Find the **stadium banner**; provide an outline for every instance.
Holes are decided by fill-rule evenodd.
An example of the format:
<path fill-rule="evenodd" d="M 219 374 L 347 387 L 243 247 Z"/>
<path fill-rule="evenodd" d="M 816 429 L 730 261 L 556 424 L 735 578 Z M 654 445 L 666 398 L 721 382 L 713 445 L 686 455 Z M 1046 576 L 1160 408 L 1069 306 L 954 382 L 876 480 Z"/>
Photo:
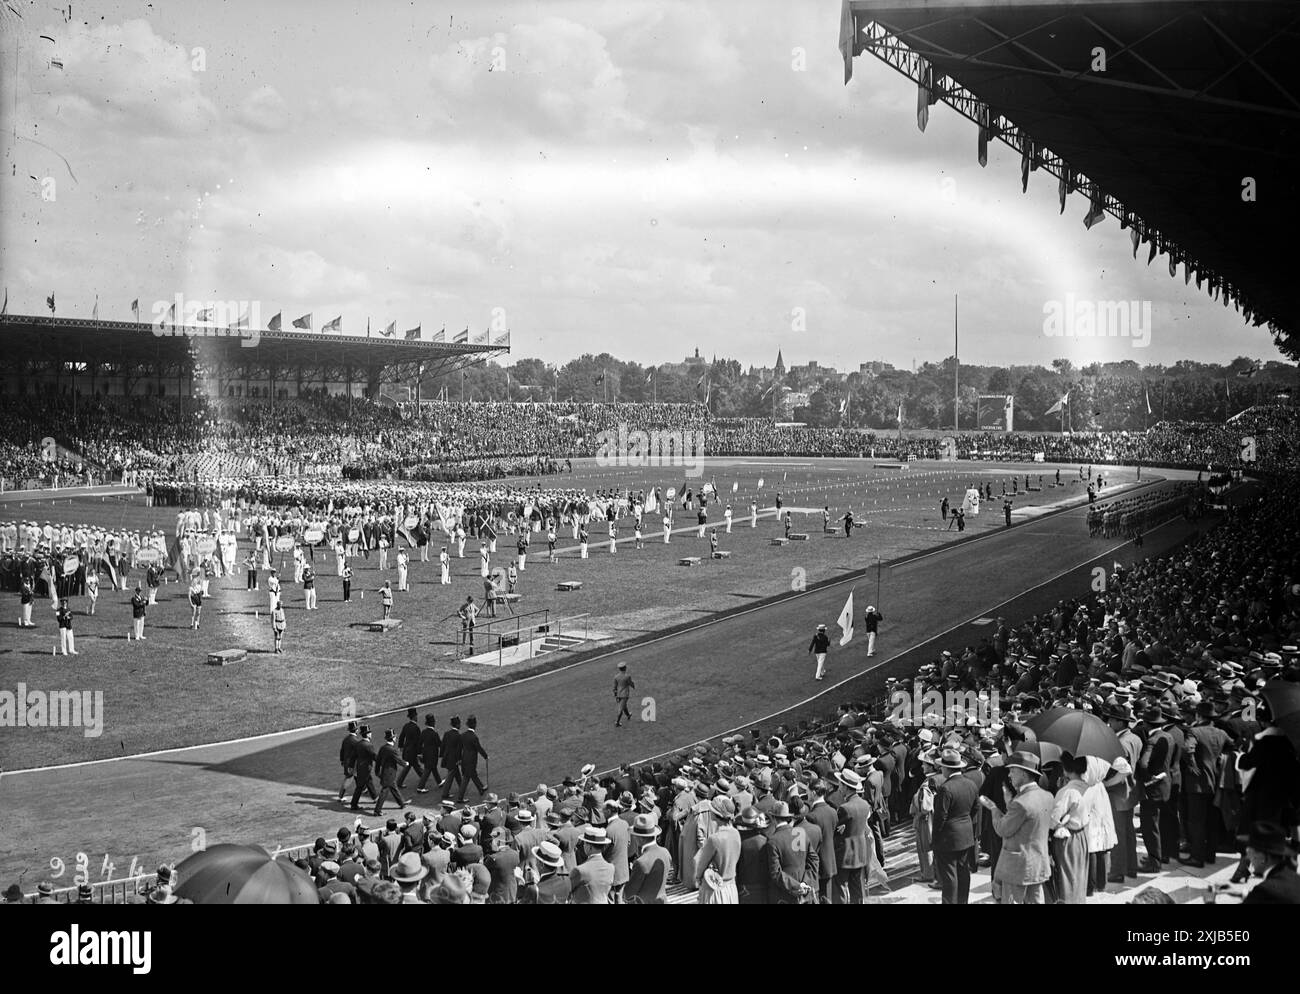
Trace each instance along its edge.
<path fill-rule="evenodd" d="M 143 547 L 136 550 L 133 559 L 133 566 L 138 567 L 153 565 L 159 563 L 164 557 L 162 553 L 155 548 L 149 547 Z"/>
<path fill-rule="evenodd" d="M 324 538 L 324 530 L 318 526 L 311 526 L 304 530 L 303 535 L 303 541 L 308 544 L 313 545 L 319 544 Z"/>

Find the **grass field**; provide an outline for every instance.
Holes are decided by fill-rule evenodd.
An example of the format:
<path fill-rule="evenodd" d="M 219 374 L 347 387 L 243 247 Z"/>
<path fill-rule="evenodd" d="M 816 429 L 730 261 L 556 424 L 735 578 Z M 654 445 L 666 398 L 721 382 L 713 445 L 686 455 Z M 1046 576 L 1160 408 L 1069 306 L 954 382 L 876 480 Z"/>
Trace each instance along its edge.
<path fill-rule="evenodd" d="M 17 629 L 18 595 L 3 594 L 0 658 L 4 663 L 4 688 L 104 691 L 103 736 L 89 738 L 70 729 L 31 729 L 21 737 L 0 730 L 4 768 L 15 769 L 113 757 L 336 720 L 345 706 L 363 714 L 461 691 L 504 675 L 497 667 L 457 659 L 454 611 L 467 594 L 481 597 L 476 542 L 469 542 L 464 559 L 453 559 L 453 584 L 439 585 L 437 562 L 411 561 L 411 592 L 396 594 L 394 613 L 404 626 L 384 635 L 366 629 L 381 613 L 376 589 L 396 572 L 379 573 L 376 556 L 355 561 L 353 601 L 344 604 L 332 556 L 317 561 L 319 611 L 308 614 L 286 562 L 285 602 L 288 624 L 284 655 L 273 656 L 266 592 L 246 592 L 242 573 L 214 581 L 199 633 L 191 630 L 185 588 L 175 583 L 164 586 L 149 616 L 145 643 L 129 641 L 129 593 L 103 589 L 95 617 L 84 617 L 84 602 L 76 605 L 77 658 L 50 655 L 58 633 L 47 601 L 35 606 L 36 629 Z M 732 535 L 722 534 L 719 505 L 710 505 L 710 519 L 731 559 L 710 562 L 707 542 L 681 531 L 664 546 L 660 527 L 646 527 L 644 550 L 632 549 L 630 520 L 621 523 L 618 553 L 610 556 L 601 524 L 592 526 L 591 559 L 580 561 L 569 532 L 560 534 L 560 563 L 545 563 L 545 542 L 520 579 L 520 613 L 548 610 L 553 618 L 585 615 L 589 629 L 609 635 L 611 645 L 856 570 L 935 547 L 958 538 L 938 518 L 943 495 L 957 505 L 968 484 L 992 479 L 995 499 L 1014 473 L 1022 477 L 1013 520 L 1025 520 L 1054 506 L 1084 499 L 1077 466 L 1062 467 L 1063 486 L 1023 493 L 1025 465 L 916 463 L 906 470 L 874 468 L 869 460 L 753 460 L 712 460 L 706 472 L 736 512 Z M 12 517 L 174 530 L 175 509 L 147 509 L 139 500 L 77 500 L 0 505 L 0 521 Z M 681 485 L 655 470 L 580 466 L 562 483 L 590 489 Z M 795 512 L 795 528 L 810 538 L 778 549 L 769 540 L 782 532 L 772 506 L 778 490 L 785 505 L 816 513 Z M 821 534 L 823 504 L 836 520 L 849 508 L 864 526 L 851 537 Z M 981 515 L 968 518 L 966 538 L 1004 527 L 998 500 Z M 209 650 L 247 648 L 249 658 L 226 668 L 205 665 Z M 1134 482 L 1133 469 L 1106 468 L 1111 489 Z M 492 565 L 506 565 L 514 541 L 501 541 Z M 749 528 L 748 509 L 751 493 L 762 511 L 757 528 Z M 560 593 L 555 583 L 565 579 L 583 580 L 582 591 Z M 1039 470 L 1050 485 L 1055 466 L 1027 467 L 1035 481 Z M 687 554 L 703 557 L 696 568 L 675 565 Z M 677 509 L 676 527 L 694 522 Z"/>

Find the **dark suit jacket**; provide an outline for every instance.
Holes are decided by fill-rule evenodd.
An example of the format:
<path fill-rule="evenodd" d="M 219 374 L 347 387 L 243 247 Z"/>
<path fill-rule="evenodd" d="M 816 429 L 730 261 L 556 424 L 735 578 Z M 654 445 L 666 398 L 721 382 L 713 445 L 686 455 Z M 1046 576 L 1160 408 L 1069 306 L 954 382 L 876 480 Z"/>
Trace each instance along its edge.
<path fill-rule="evenodd" d="M 378 751 L 376 763 L 378 775 L 382 786 L 396 786 L 397 772 L 401 765 L 401 760 L 396 748 L 392 743 L 385 742 Z"/>
<path fill-rule="evenodd" d="M 972 814 L 978 803 L 979 790 L 971 779 L 959 774 L 944 781 L 935 792 L 932 822 L 932 848 L 935 853 L 958 852 L 974 847 L 975 841 Z"/>
<path fill-rule="evenodd" d="M 372 774 L 377 758 L 377 754 L 374 744 L 367 740 L 358 740 L 354 748 L 353 755 L 354 767 L 358 778 L 364 780 Z"/>
<path fill-rule="evenodd" d="M 1300 876 L 1285 863 L 1276 868 L 1263 880 L 1252 889 L 1243 900 L 1242 904 L 1278 904 L 1295 905 L 1300 904 Z"/>
<path fill-rule="evenodd" d="M 473 729 L 467 729 L 461 732 L 460 741 L 460 760 L 462 769 L 466 771 L 476 771 L 478 758 L 481 754 L 486 759 L 487 755 L 480 744 L 477 734 Z"/>
<path fill-rule="evenodd" d="M 767 849 L 769 884 L 769 895 L 771 903 L 782 904 L 810 903 L 810 899 L 801 902 L 800 883 L 807 883 L 812 890 L 809 899 L 814 896 L 817 890 L 816 869 L 817 851 L 809 845 L 810 840 L 806 822 L 800 822 L 798 826 L 782 825 L 777 827 L 770 836 Z"/>
<path fill-rule="evenodd" d="M 400 731 L 397 742 L 397 746 L 401 753 L 401 758 L 408 763 L 413 763 L 419 758 L 421 733 L 419 724 L 412 720 L 408 720 Z"/>
<path fill-rule="evenodd" d="M 741 850 L 735 878 L 740 904 L 770 904 L 768 890 L 769 886 L 768 845 L 768 838 L 762 831 L 746 829 L 741 836 Z"/>
<path fill-rule="evenodd" d="M 433 727 L 427 726 L 420 733 L 419 749 L 422 760 L 426 767 L 433 768 L 437 767 L 441 746 L 441 740 L 439 735 Z"/>
<path fill-rule="evenodd" d="M 441 747 L 442 765 L 444 769 L 451 770 L 458 767 L 461 759 L 461 732 L 453 727 L 443 734 L 441 741 Z"/>
<path fill-rule="evenodd" d="M 816 828 L 818 833 L 819 881 L 824 881 L 834 876 L 837 870 L 835 843 L 835 833 L 837 818 L 835 810 L 827 804 L 819 804 L 807 811 L 806 818 L 811 843 L 812 828 Z"/>
<path fill-rule="evenodd" d="M 627 903 L 658 904 L 666 904 L 666 886 L 670 865 L 670 857 L 667 849 L 657 843 L 653 843 L 644 847 L 640 854 L 630 867 L 629 880 L 624 889 L 624 899 Z"/>
<path fill-rule="evenodd" d="M 353 767 L 357 743 L 360 741 L 359 737 L 356 733 L 348 732 L 341 744 L 339 756 L 340 762 L 345 769 L 349 769 Z"/>

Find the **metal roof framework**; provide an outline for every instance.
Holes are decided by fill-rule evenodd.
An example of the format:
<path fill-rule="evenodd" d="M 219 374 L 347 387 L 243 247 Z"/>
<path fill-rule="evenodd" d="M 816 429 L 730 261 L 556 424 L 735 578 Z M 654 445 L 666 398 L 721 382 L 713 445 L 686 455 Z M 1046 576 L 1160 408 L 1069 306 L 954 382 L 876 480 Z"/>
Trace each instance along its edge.
<path fill-rule="evenodd" d="M 918 85 L 917 125 L 924 131 L 929 107 L 941 101 L 978 126 L 978 160 L 985 165 L 989 139 L 1000 140 L 1021 156 L 1022 189 L 1037 170 L 1056 176 L 1062 213 L 1069 193 L 1083 191 L 1089 202 L 1085 223 L 1090 227 L 1109 213 L 1129 232 L 1134 256 L 1145 244 L 1148 264 L 1163 253 L 1172 277 L 1182 265 L 1184 277 L 1258 327 L 1266 324 L 1281 352 L 1300 360 L 1300 299 L 1291 289 L 1289 246 L 1300 220 L 1300 5 L 1273 0 L 1048 0 L 843 0 L 840 35 L 847 84 L 855 55 L 868 52 Z"/>

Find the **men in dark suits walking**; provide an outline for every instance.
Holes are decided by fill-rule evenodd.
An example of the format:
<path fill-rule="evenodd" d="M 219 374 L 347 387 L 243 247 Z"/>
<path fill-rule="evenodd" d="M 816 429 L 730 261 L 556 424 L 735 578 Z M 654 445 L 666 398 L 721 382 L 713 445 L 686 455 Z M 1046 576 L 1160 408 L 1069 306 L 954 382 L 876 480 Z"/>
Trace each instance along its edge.
<path fill-rule="evenodd" d="M 359 801 L 362 793 L 366 792 L 377 799 L 378 795 L 374 782 L 373 773 L 377 757 L 376 750 L 370 740 L 371 731 L 368 725 L 361 725 L 359 729 L 359 738 L 354 745 L 352 753 L 353 765 L 356 786 L 351 801 L 351 810 L 360 810 Z"/>
<path fill-rule="evenodd" d="M 460 751 L 461 781 L 458 802 L 464 800 L 468 785 L 472 780 L 481 797 L 485 792 L 485 788 L 477 773 L 477 762 L 480 755 L 487 759 L 488 755 L 481 745 L 476 730 L 476 717 L 470 714 L 466 721 L 466 728 L 460 735 Z"/>
<path fill-rule="evenodd" d="M 402 762 L 395 743 L 395 733 L 389 728 L 385 734 L 385 742 L 378 751 L 376 765 L 380 781 L 380 788 L 373 814 L 376 818 L 381 815 L 383 802 L 390 793 L 401 809 L 405 809 L 405 803 L 398 789 L 397 782 L 397 774 Z"/>
<path fill-rule="evenodd" d="M 349 780 L 353 779 L 354 775 L 355 753 L 356 745 L 360 738 L 357 731 L 359 724 L 355 721 L 349 721 L 347 732 L 341 744 L 339 754 L 339 760 L 343 770 L 343 777 L 340 787 L 338 799 L 340 803 L 344 800 Z"/>
<path fill-rule="evenodd" d="M 973 780 L 962 775 L 966 764 L 956 749 L 943 749 L 935 763 L 945 776 L 935 791 L 932 821 L 932 847 L 935 858 L 936 877 L 942 891 L 942 904 L 968 904 L 971 870 L 974 859 L 975 840 L 972 816 L 978 803 L 979 792 Z"/>
<path fill-rule="evenodd" d="M 443 735 L 441 743 L 441 762 L 446 775 L 440 786 L 440 797 L 445 800 L 450 796 L 450 791 L 453 781 L 463 787 L 462 775 L 460 770 L 461 748 L 461 720 L 459 716 L 453 716 L 450 720 L 451 728 Z"/>
<path fill-rule="evenodd" d="M 436 720 L 434 715 L 426 713 L 425 718 L 425 727 L 420 734 L 419 745 L 420 754 L 424 768 L 423 772 L 417 786 L 417 793 L 427 792 L 426 784 L 431 774 L 436 778 L 441 746 L 441 739 L 436 730 Z"/>
<path fill-rule="evenodd" d="M 407 719 L 397 739 L 397 745 L 404 765 L 397 781 L 398 788 L 403 788 L 406 777 L 411 769 L 415 769 L 417 775 L 421 775 L 420 739 L 421 733 L 417 720 L 417 712 L 415 708 L 409 708 L 407 712 Z"/>

